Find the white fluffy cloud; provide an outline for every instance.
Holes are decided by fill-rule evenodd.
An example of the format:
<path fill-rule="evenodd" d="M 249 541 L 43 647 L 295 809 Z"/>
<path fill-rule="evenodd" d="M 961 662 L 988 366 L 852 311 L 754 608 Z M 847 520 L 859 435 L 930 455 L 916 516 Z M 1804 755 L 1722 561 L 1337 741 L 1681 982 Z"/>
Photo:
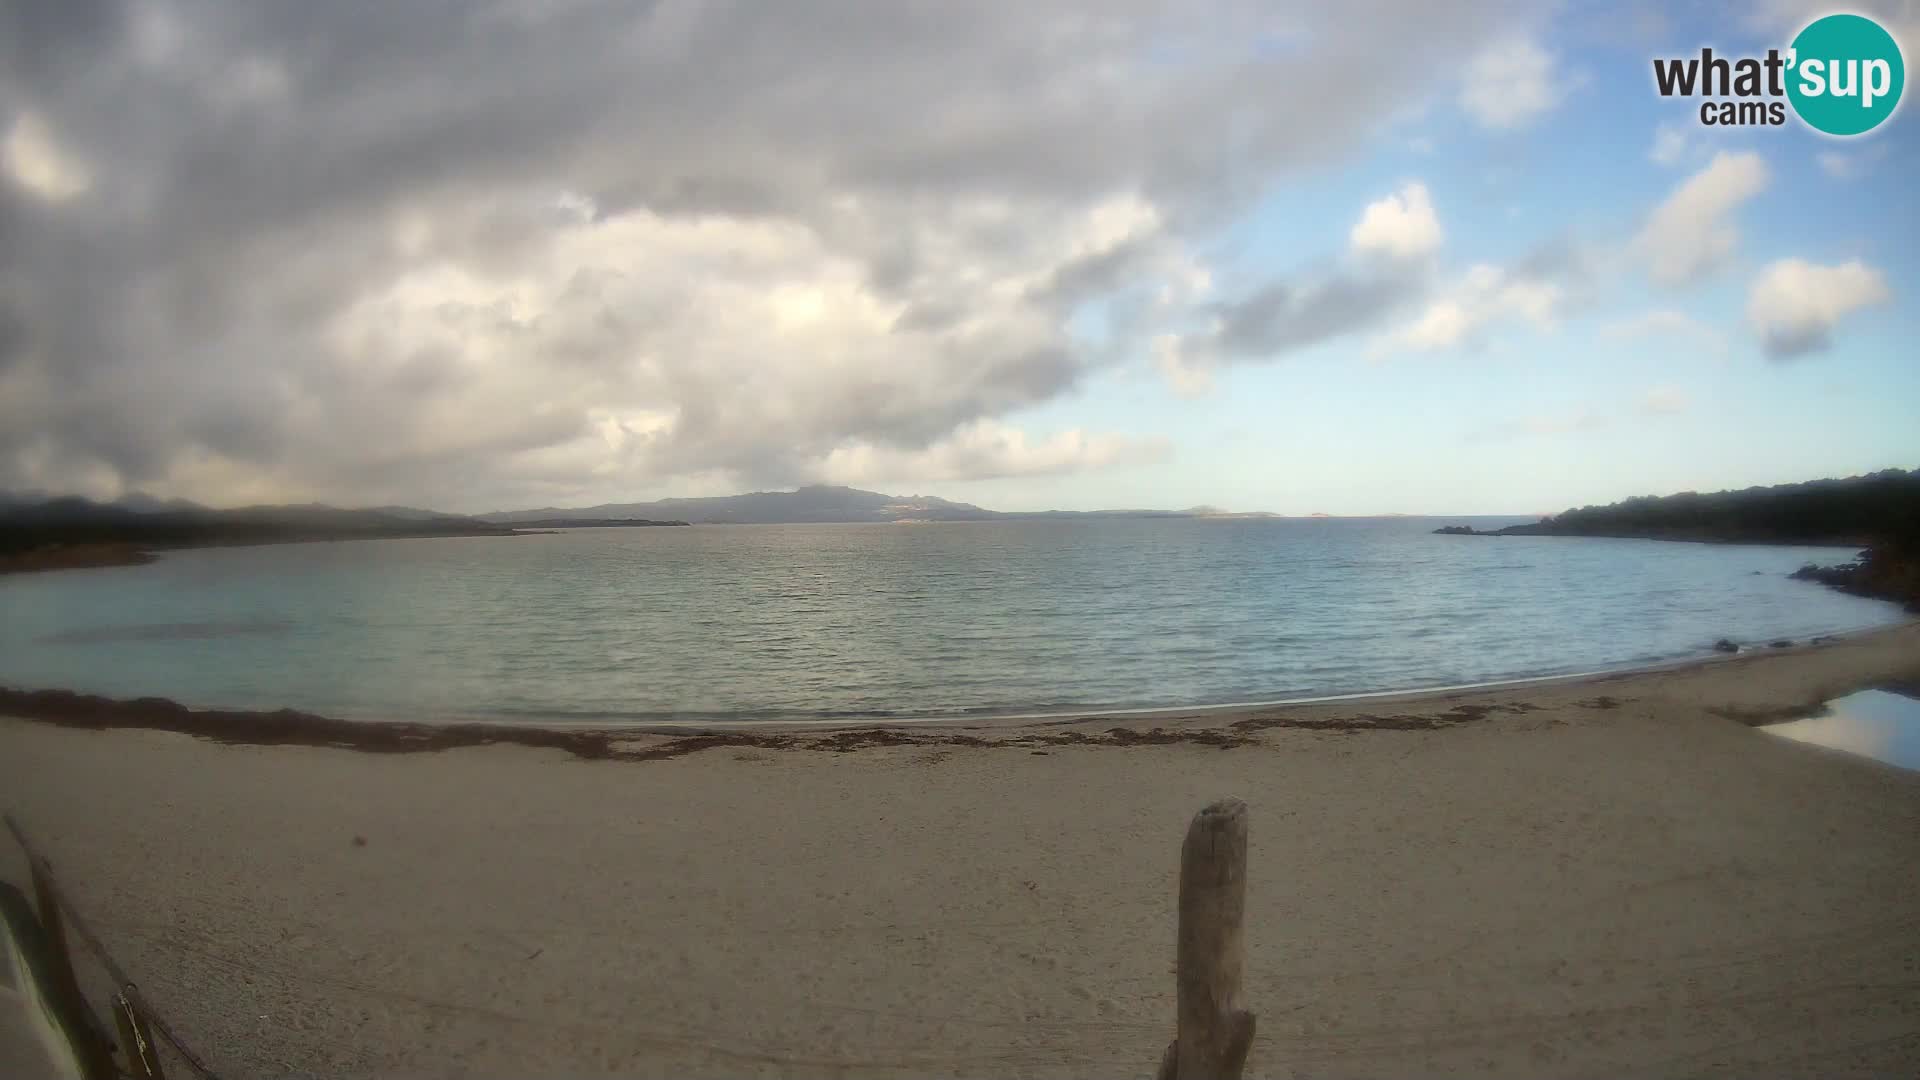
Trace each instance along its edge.
<path fill-rule="evenodd" d="M 825 457 L 820 474 L 830 482 L 854 485 L 883 486 L 896 483 L 935 482 L 1061 474 L 1120 465 L 1141 464 L 1166 460 L 1172 449 L 1164 438 L 1091 433 L 1073 428 L 1036 441 L 1018 429 L 994 420 L 979 420 L 966 425 L 924 449 L 902 450 L 859 444 L 838 448 Z"/>
<path fill-rule="evenodd" d="M 1668 125 L 1661 125 L 1656 130 L 1653 144 L 1649 152 L 1649 159 L 1658 165 L 1669 166 L 1676 165 L 1685 157 L 1689 147 L 1689 140 L 1686 134 L 1678 128 Z"/>
<path fill-rule="evenodd" d="M 834 469 L 1021 470 L 1125 460 L 1110 436 L 1021 434 L 986 426 L 1069 396 L 1161 334 L 1217 324 L 1213 355 L 1258 358 L 1354 331 L 1415 293 L 1393 268 L 1311 274 L 1218 304 L 1196 254 L 1275 184 L 1343 158 L 1510 26 L 1507 4 L 1384 0 L 1362 18 L 1337 7 L 1223 0 L 1199 18 L 1173 0 L 1061 0 L 950 5 L 658 3 L 310 4 L 257 6 L 239 18 L 208 4 L 10 0 L 0 55 L 0 488 L 147 490 L 196 498 L 438 503 L 450 509 L 619 500 L 693 482 L 714 488 L 812 481 Z M 1417 237 L 1383 242 L 1388 253 L 1431 243 Z M 1353 56 L 1369 57 L 1370 77 L 1351 81 Z M 1275 42 L 1313 44 L 1276 62 Z M 1312 110 L 1263 107 L 1313 97 Z"/>
<path fill-rule="evenodd" d="M 1558 105 L 1562 91 L 1555 81 L 1555 58 L 1530 37 L 1522 35 L 1499 40 L 1476 54 L 1468 63 L 1459 103 L 1485 128 L 1507 130 L 1525 127 Z"/>
<path fill-rule="evenodd" d="M 1685 181 L 1655 209 L 1634 243 L 1655 282 L 1668 285 L 1686 284 L 1703 279 L 1721 267 L 1737 247 L 1740 234 L 1731 219 L 1735 210 L 1767 187 L 1769 171 L 1758 153 L 1721 153 L 1717 154 L 1706 167 Z"/>
<path fill-rule="evenodd" d="M 1489 264 L 1477 264 L 1427 304 L 1417 317 L 1388 336 L 1382 347 L 1426 351 L 1437 351 L 1477 343 L 1487 328 L 1503 320 L 1520 319 L 1541 328 L 1552 327 L 1564 291 L 1558 283 L 1515 274 Z"/>
<path fill-rule="evenodd" d="M 1779 361 L 1826 349 L 1830 343 L 1833 329 L 1842 318 L 1855 311 L 1887 301 L 1892 294 L 1881 272 L 1857 260 L 1833 266 L 1818 265 L 1799 258 L 1786 258 L 1769 263 L 1753 282 L 1749 294 L 1747 316 L 1768 355 Z"/>
<path fill-rule="evenodd" d="M 1391 258 L 1410 259 L 1431 255 L 1440 248 L 1444 239 L 1444 233 L 1424 182 L 1408 182 L 1401 190 L 1368 205 L 1350 233 L 1350 246 L 1354 252 L 1365 255 L 1384 255 Z"/>
<path fill-rule="evenodd" d="M 1719 353 L 1726 348 L 1725 336 L 1717 329 L 1684 312 L 1674 309 L 1656 309 L 1603 325 L 1601 335 L 1609 339 L 1626 341 L 1643 340 L 1666 341 L 1689 345 Z"/>
<path fill-rule="evenodd" d="M 14 183 L 36 197 L 49 202 L 63 203 L 85 193 L 91 186 L 91 177 L 86 166 L 57 140 L 39 113 L 29 110 L 23 110 L 15 114 L 4 138 L 0 140 L 0 167 Z"/>

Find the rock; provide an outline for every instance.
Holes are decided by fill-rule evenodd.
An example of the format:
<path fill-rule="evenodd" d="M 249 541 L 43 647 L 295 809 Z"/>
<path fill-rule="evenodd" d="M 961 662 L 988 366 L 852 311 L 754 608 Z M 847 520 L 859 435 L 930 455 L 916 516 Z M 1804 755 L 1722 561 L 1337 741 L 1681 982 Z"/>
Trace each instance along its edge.
<path fill-rule="evenodd" d="M 1769 647 L 1777 649 L 1792 647 L 1795 643 L 1789 639 L 1778 639 L 1769 643 Z"/>
<path fill-rule="evenodd" d="M 1722 638 L 1715 642 L 1714 650 L 1725 653 L 1736 653 L 1740 651 L 1740 646 L 1728 639 Z"/>
<path fill-rule="evenodd" d="M 1432 532 L 1437 535 L 1480 535 L 1473 527 L 1462 525 L 1440 527 Z"/>

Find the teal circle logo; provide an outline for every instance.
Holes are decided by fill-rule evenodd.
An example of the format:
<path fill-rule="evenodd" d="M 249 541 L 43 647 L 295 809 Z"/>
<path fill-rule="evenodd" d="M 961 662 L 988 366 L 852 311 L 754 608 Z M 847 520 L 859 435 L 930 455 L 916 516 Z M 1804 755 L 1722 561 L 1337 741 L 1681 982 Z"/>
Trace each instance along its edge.
<path fill-rule="evenodd" d="M 1799 118 L 1817 130 L 1837 137 L 1863 134 L 1885 121 L 1896 109 L 1904 86 L 1904 59 L 1897 40 L 1875 21 L 1855 14 L 1832 14 L 1813 21 L 1794 38 L 1789 56 L 1788 96 Z"/>

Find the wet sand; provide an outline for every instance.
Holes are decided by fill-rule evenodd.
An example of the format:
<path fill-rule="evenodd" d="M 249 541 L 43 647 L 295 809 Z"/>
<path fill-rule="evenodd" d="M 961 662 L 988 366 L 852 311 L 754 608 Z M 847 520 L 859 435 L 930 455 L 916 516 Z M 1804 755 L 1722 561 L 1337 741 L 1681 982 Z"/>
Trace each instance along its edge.
<path fill-rule="evenodd" d="M 1185 821 L 1205 801 L 1233 793 L 1252 805 L 1247 996 L 1260 1021 L 1250 1076 L 1910 1076 L 1920 1070 L 1920 775 L 1772 737 L 1751 728 L 1861 687 L 1920 678 L 1920 623 L 1839 641 L 1665 670 L 1499 688 L 1257 709 L 856 730 L 574 733 L 586 741 L 454 740 L 333 732 L 287 739 L 257 720 L 207 725 L 182 709 L 41 703 L 42 720 L 0 719 L 0 799 L 44 848 L 116 957 L 215 1066 L 233 1075 L 1149 1076 L 1172 1029 L 1173 879 Z M 9 849 L 0 873 L 21 880 Z"/>

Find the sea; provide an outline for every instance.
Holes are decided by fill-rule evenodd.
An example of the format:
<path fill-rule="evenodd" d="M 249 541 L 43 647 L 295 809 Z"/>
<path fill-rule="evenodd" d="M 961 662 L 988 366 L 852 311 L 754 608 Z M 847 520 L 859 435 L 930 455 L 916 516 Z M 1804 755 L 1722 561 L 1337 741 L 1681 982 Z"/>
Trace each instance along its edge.
<path fill-rule="evenodd" d="M 0 577 L 0 685 L 172 699 L 198 708 L 297 709 L 348 718 L 604 725 L 731 721 L 849 721 L 1090 712 L 1283 701 L 1592 672 L 1709 656 L 1720 638 L 1754 647 L 1900 622 L 1898 607 L 1787 578 L 1801 564 L 1850 559 L 1850 550 L 1553 537 L 1434 536 L 1443 523 L 1496 527 L 1522 518 L 1072 519 L 916 524 L 725 525 L 571 530 L 541 535 L 364 541 L 177 550 L 148 565 Z"/>

